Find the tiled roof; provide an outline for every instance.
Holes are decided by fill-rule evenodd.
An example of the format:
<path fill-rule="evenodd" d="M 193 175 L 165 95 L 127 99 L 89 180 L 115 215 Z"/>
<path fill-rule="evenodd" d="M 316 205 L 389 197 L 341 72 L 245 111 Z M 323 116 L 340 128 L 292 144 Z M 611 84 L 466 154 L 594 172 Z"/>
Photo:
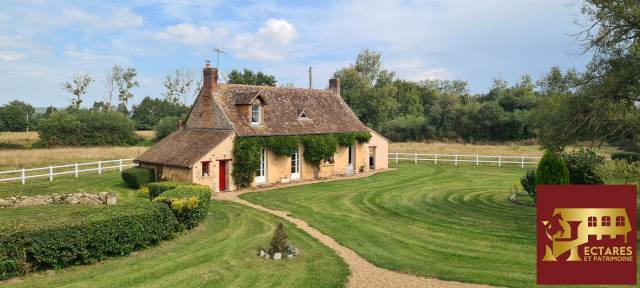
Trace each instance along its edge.
<path fill-rule="evenodd" d="M 137 157 L 134 161 L 138 162 L 190 168 L 200 159 L 225 139 L 233 134 L 233 131 L 227 130 L 189 128 L 180 130 L 173 133 L 161 140 L 144 153 Z"/>
<path fill-rule="evenodd" d="M 238 136 L 298 135 L 305 134 L 318 134 L 348 132 L 365 132 L 370 131 L 355 115 L 339 95 L 330 90 L 308 89 L 228 84 L 218 86 L 213 96 L 223 109 L 225 114 L 233 126 Z M 261 125 L 252 125 L 248 115 L 238 108 L 238 103 L 247 104 L 247 99 L 254 99 L 258 95 L 268 104 L 263 106 L 263 117 Z M 303 109 L 309 119 L 300 119 L 299 115 Z"/>

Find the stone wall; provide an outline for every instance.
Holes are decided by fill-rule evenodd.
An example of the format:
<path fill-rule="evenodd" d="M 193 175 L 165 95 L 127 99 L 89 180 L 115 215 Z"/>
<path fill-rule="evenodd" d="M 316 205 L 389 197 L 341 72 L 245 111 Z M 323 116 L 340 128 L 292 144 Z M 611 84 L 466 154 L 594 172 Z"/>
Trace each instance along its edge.
<path fill-rule="evenodd" d="M 88 204 L 97 205 L 101 204 L 112 205 L 116 205 L 116 194 L 112 192 L 102 192 L 95 194 L 80 192 L 82 193 L 60 194 L 25 196 L 16 196 L 5 198 L 0 198 L 0 208 L 22 207 L 39 205 L 60 204 Z"/>

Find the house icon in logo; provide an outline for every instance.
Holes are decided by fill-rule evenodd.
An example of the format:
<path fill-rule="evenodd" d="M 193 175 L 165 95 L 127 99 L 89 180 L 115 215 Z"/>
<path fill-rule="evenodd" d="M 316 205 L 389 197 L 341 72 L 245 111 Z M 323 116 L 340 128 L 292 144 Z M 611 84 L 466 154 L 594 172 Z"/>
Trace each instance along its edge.
<path fill-rule="evenodd" d="M 570 254 L 566 261 L 582 261 L 578 251 L 578 247 L 588 242 L 591 235 L 596 236 L 597 240 L 601 240 L 605 235 L 613 239 L 619 237 L 623 237 L 626 244 L 628 240 L 627 234 L 632 230 L 626 210 L 623 208 L 557 208 L 553 210 L 553 215 L 550 220 L 541 221 L 545 228 L 546 242 L 545 246 L 546 251 L 542 261 L 558 261 L 558 257 L 570 250 Z"/>

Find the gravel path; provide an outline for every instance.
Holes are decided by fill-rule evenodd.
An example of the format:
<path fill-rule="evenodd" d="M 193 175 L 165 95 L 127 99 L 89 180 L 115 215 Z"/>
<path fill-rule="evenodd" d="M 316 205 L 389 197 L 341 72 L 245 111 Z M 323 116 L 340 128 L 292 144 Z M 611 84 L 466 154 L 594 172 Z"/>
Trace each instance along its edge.
<path fill-rule="evenodd" d="M 240 199 L 238 196 L 244 193 L 271 190 L 268 188 L 263 190 L 249 190 L 219 193 L 214 196 L 217 200 L 223 200 L 235 202 L 258 210 L 266 212 L 284 219 L 292 223 L 336 252 L 348 264 L 351 274 L 348 280 L 348 287 L 353 288 L 367 288 L 382 287 L 386 288 L 395 287 L 491 287 L 488 286 L 440 280 L 431 278 L 420 277 L 393 271 L 377 267 L 360 256 L 352 250 L 338 243 L 332 238 L 322 233 L 302 220 L 291 216 L 285 211 L 274 210 Z"/>

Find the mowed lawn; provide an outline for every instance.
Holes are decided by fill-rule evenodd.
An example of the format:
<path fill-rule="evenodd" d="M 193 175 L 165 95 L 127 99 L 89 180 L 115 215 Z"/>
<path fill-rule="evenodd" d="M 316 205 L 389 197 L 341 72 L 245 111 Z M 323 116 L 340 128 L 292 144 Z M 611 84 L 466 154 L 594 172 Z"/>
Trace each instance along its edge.
<path fill-rule="evenodd" d="M 113 258 L 90 265 L 75 266 L 57 270 L 39 272 L 22 277 L 0 282 L 0 287 L 344 287 L 349 273 L 346 265 L 334 252 L 292 225 L 268 214 L 228 202 L 214 201 L 208 217 L 197 227 L 159 245 L 126 256 Z M 101 175 L 84 175 L 77 179 L 73 177 L 60 177 L 52 183 L 45 181 L 29 183 L 24 186 L 17 184 L 0 184 L 0 197 L 16 194 L 15 189 L 22 187 L 21 194 L 44 194 L 83 191 L 90 192 L 111 191 L 119 193 L 119 201 L 149 201 L 121 184 L 119 173 L 111 172 Z M 278 222 L 284 222 L 289 238 L 301 251 L 301 255 L 292 259 L 276 261 L 259 258 L 257 254 L 259 247 L 267 247 Z M 82 209 L 91 209 L 91 206 L 69 205 L 51 205 L 38 207 L 0 209 L 0 218 L 5 220 L 37 214 L 52 215 L 70 213 Z"/>
<path fill-rule="evenodd" d="M 240 198 L 271 208 L 288 211 L 355 251 L 378 266 L 417 275 L 442 279 L 511 287 L 531 287 L 535 285 L 536 268 L 535 251 L 535 208 L 516 205 L 508 201 L 509 191 L 525 170 L 518 168 L 509 168 L 418 164 L 399 164 L 398 170 L 377 174 L 367 178 L 299 186 L 265 192 L 243 194 Z"/>

